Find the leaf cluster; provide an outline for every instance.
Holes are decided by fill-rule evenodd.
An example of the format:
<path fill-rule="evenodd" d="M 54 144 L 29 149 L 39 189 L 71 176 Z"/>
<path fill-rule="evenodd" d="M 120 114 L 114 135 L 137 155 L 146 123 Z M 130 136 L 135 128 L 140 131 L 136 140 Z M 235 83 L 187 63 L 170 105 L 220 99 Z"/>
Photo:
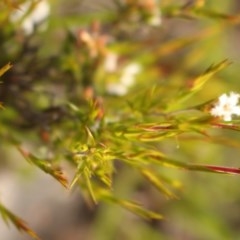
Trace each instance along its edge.
<path fill-rule="evenodd" d="M 147 219 L 161 219 L 163 215 L 153 210 L 144 208 L 137 200 L 131 199 L 131 194 L 121 196 L 115 183 L 119 173 L 127 167 L 138 174 L 140 182 L 147 182 L 167 198 L 173 199 L 177 198 L 177 190 L 179 186 L 174 179 L 164 177 L 166 169 L 173 168 L 191 171 L 203 171 L 211 173 L 240 174 L 240 169 L 236 167 L 219 166 L 214 163 L 204 164 L 191 162 L 189 159 L 181 160 L 164 152 L 163 143 L 170 141 L 175 143 L 184 142 L 186 136 L 197 136 L 201 141 L 240 147 L 229 138 L 220 139 L 211 134 L 214 129 L 239 131 L 239 121 L 227 124 L 211 116 L 209 112 L 217 96 L 203 95 L 210 83 L 220 77 L 220 72 L 230 65 L 230 60 L 218 59 L 215 63 L 204 68 L 200 62 L 204 61 L 205 56 L 198 47 L 199 42 L 212 37 L 219 31 L 218 21 L 223 22 L 222 32 L 226 28 L 239 23 L 239 16 L 216 12 L 205 6 L 204 1 L 195 1 L 195 4 L 182 6 L 163 3 L 161 10 L 164 18 L 184 18 L 190 21 L 215 21 L 215 25 L 206 25 L 191 35 L 175 38 L 168 36 L 161 27 L 157 28 L 148 25 L 149 11 L 136 1 L 126 1 L 125 5 L 119 1 L 115 1 L 113 9 L 92 15 L 62 17 L 54 13 L 49 20 L 49 26 L 45 33 L 38 32 L 38 25 L 31 36 L 25 36 L 17 24 L 11 23 L 10 14 L 19 7 L 11 1 L 4 1 L 5 11 L 0 14 L 1 28 L 0 38 L 3 43 L 1 48 L 0 71 L 1 80 L 0 99 L 4 106 L 0 114 L 1 123 L 0 130 L 1 139 L 16 148 L 27 161 L 51 176 L 69 190 L 79 187 L 89 202 L 96 204 L 101 201 L 117 204 Z M 136 82 L 123 97 L 107 92 L 107 85 L 118 81 L 126 65 L 135 61 L 143 67 L 142 71 L 136 78 Z M 26 232 L 36 238 L 36 234 L 23 224 L 21 220 L 0 204 L 0 211 L 4 219 L 13 223 L 18 229 Z M 108 73 L 104 66 L 107 55 L 113 52 L 119 56 L 118 67 L 114 72 Z M 72 177 L 61 166 L 66 162 L 74 172 Z M 43 157 L 37 149 L 44 147 L 47 153 Z M 63 37 L 56 43 L 56 35 L 62 30 Z M 25 143 L 33 147 L 28 149 L 24 148 Z M 76 26 L 77 30 L 73 32 L 71 28 Z M 191 65 L 193 61 L 197 62 L 195 66 Z M 158 38 L 161 32 L 164 37 Z M 132 192 L 137 191 L 133 186 Z"/>

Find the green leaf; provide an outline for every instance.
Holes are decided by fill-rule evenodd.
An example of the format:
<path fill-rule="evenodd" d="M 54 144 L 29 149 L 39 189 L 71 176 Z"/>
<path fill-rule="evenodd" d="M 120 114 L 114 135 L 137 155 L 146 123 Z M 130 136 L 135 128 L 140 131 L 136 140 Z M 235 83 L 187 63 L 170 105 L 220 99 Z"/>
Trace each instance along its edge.
<path fill-rule="evenodd" d="M 78 166 L 77 171 L 74 176 L 70 184 L 69 188 L 71 189 L 75 186 L 79 179 L 82 174 L 83 170 L 84 169 L 80 166 Z"/>
<path fill-rule="evenodd" d="M 208 81 L 218 72 L 231 64 L 231 62 L 230 61 L 226 59 L 217 64 L 211 66 L 202 74 L 193 80 L 192 86 L 187 91 L 185 90 L 182 92 L 181 93 L 177 100 L 175 97 L 174 102 L 171 102 L 168 107 L 168 111 L 171 111 L 176 109 L 180 107 L 182 103 L 183 103 L 199 91 L 200 91 L 207 82 Z"/>
<path fill-rule="evenodd" d="M 50 161 L 46 160 L 43 160 L 38 158 L 32 154 L 25 150 L 19 146 L 17 148 L 22 155 L 28 162 L 32 163 L 38 167 L 45 172 L 49 174 L 53 177 L 59 182 L 66 188 L 68 189 L 68 181 L 61 169 L 61 168 L 57 166 L 53 166 L 53 165 Z"/>
<path fill-rule="evenodd" d="M 95 140 L 89 128 L 87 126 L 85 127 L 88 138 L 88 144 L 93 145 L 97 144 L 95 142 Z"/>
<path fill-rule="evenodd" d="M 239 125 L 227 124 L 221 123 L 217 123 L 213 122 L 211 125 L 214 127 L 222 129 L 228 129 L 238 131 L 240 131 L 240 127 Z"/>
<path fill-rule="evenodd" d="M 31 236 L 31 237 L 35 239 L 40 240 L 40 239 L 34 231 L 28 227 L 24 221 L 22 219 L 15 215 L 10 211 L 6 208 L 0 203 L 0 213 L 7 226 L 10 221 L 19 231 L 24 232 Z"/>
<path fill-rule="evenodd" d="M 197 41 L 199 41 L 200 34 L 192 37 L 191 37 L 175 39 L 162 44 L 156 51 L 155 54 L 157 54 L 159 56 L 164 56 L 174 54 L 178 51 L 184 48 L 185 47 L 190 45 L 196 42 Z"/>
<path fill-rule="evenodd" d="M 153 153 L 146 153 L 145 158 L 152 162 L 156 164 L 159 164 L 163 166 L 176 168 L 194 171 L 209 172 L 219 173 L 232 174 L 240 174 L 240 168 L 235 168 L 219 166 L 206 165 L 202 165 L 196 164 L 186 163 L 176 160 L 165 157 L 161 154 Z"/>
<path fill-rule="evenodd" d="M 196 15 L 197 16 L 208 18 L 212 20 L 223 20 L 227 21 L 231 23 L 238 23 L 239 21 L 239 15 L 232 15 L 220 12 L 218 12 L 208 8 L 196 8 L 195 10 L 194 8 L 192 13 Z"/>
<path fill-rule="evenodd" d="M 195 92 L 199 91 L 208 80 L 212 78 L 212 76 L 216 74 L 218 72 L 231 64 L 231 62 L 230 61 L 226 59 L 219 63 L 215 65 L 210 66 L 205 72 L 194 80 L 192 87 L 190 90 L 191 92 Z"/>
<path fill-rule="evenodd" d="M 163 216 L 159 214 L 145 209 L 144 207 L 137 203 L 132 201 L 123 200 L 118 198 L 114 196 L 109 192 L 105 191 L 101 191 L 98 195 L 102 199 L 111 203 L 117 204 L 126 209 L 132 212 L 137 215 L 146 219 L 163 219 Z"/>
<path fill-rule="evenodd" d="M 0 77 L 12 67 L 13 66 L 9 63 L 7 64 L 1 68 L 0 69 Z"/>
<path fill-rule="evenodd" d="M 95 195 L 91 181 L 91 175 L 89 171 L 86 170 L 88 169 L 85 169 L 84 174 L 84 179 L 86 182 L 87 187 L 91 197 L 95 204 L 97 203 L 96 197 Z"/>
<path fill-rule="evenodd" d="M 151 183 L 161 192 L 166 196 L 171 199 L 176 198 L 177 198 L 176 195 L 175 195 L 165 187 L 158 177 L 153 173 L 154 172 L 147 169 L 142 169 L 140 170 L 143 176 Z"/>

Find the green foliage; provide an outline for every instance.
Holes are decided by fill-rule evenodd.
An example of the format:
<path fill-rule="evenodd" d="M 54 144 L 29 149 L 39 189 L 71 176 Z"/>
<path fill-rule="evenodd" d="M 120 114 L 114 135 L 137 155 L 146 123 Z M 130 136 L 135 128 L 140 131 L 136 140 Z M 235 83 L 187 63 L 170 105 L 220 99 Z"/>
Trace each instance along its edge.
<path fill-rule="evenodd" d="M 11 64 L 7 63 L 9 64 L 7 64 L 0 69 L 0 76 L 1 76 L 7 71 L 11 68 Z"/>
<path fill-rule="evenodd" d="M 130 0 L 124 4 L 115 0 L 114 10 L 81 16 L 68 16 L 64 18 L 53 10 L 49 20 L 49 25 L 45 32 L 40 32 L 40 26 L 36 25 L 33 33 L 27 35 L 20 27 L 26 16 L 13 23 L 11 19 L 11 11 L 18 11 L 19 5 L 10 1 L 4 1 L 4 10 L 0 15 L 2 30 L 0 38 L 3 42 L 0 73 L 1 81 L 0 99 L 5 108 L 0 115 L 1 124 L 0 129 L 1 139 L 16 148 L 27 161 L 51 176 L 69 190 L 79 187 L 89 203 L 97 203 L 103 201 L 116 204 L 146 219 L 163 219 L 162 213 L 144 207 L 127 192 L 122 194 L 115 182 L 119 174 L 127 168 L 136 173 L 138 183 L 146 182 L 168 199 L 178 199 L 179 181 L 166 176 L 171 168 L 183 170 L 213 173 L 240 174 L 239 167 L 223 166 L 214 163 L 206 164 L 204 160 L 200 163 L 173 155 L 164 149 L 164 144 L 173 144 L 176 148 L 187 142 L 187 138 L 196 138 L 205 143 L 211 143 L 239 148 L 239 143 L 228 136 L 221 138 L 214 136 L 215 128 L 222 132 L 230 130 L 239 135 L 239 119 L 226 123 L 219 118 L 211 117 L 210 110 L 214 103 L 221 81 L 224 77 L 223 73 L 230 64 L 227 56 L 216 58 L 212 65 L 204 52 L 209 47 L 204 45 L 204 41 L 215 36 L 227 28 L 239 24 L 239 17 L 211 9 L 201 1 L 195 1 L 195 4 L 182 6 L 166 1 L 161 4 L 163 18 L 183 18 L 189 21 L 203 21 L 199 31 L 191 35 L 173 38 L 169 36 L 159 39 L 162 27 L 150 26 L 151 7 L 161 9 L 158 5 L 150 6 Z M 4 220 L 12 222 L 19 230 L 24 231 L 36 238 L 35 233 L 23 224 L 21 220 L 0 204 L 0 211 Z M 134 84 L 118 83 L 129 65 L 133 63 L 141 65 L 141 70 L 134 75 Z M 109 71 L 105 65 L 110 54 L 116 54 L 119 59 L 116 69 Z M 107 89 L 115 84 L 124 88 L 125 94 L 113 93 Z M 68 165 L 74 172 L 73 177 L 62 167 L 63 163 Z M 217 86 L 213 93 L 203 94 L 213 86 Z M 29 10 L 29 14 L 38 6 L 32 5 Z M 40 147 L 46 150 L 44 154 L 39 151 Z M 130 192 L 137 192 L 134 185 Z M 77 31 L 72 32 L 72 28 L 77 27 Z M 219 27 L 219 20 L 223 26 Z"/>
<path fill-rule="evenodd" d="M 33 231 L 27 226 L 26 225 L 23 220 L 15 215 L 7 209 L 1 204 L 0 205 L 0 213 L 3 219 L 8 226 L 9 222 L 10 222 L 15 225 L 16 228 L 20 231 L 25 232 L 31 236 L 32 238 L 36 239 L 40 240 L 39 239 L 35 232 Z"/>

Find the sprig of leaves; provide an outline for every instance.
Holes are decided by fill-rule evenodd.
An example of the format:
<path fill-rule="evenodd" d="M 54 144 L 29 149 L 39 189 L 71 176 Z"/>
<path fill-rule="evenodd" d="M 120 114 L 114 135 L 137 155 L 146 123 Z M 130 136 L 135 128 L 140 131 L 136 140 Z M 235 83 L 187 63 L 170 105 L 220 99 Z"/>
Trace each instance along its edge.
<path fill-rule="evenodd" d="M 40 239 L 34 231 L 28 227 L 24 221 L 20 218 L 14 214 L 9 210 L 2 204 L 0 202 L 0 213 L 2 217 L 2 218 L 8 226 L 10 221 L 20 232 L 24 232 L 31 236 L 33 238 L 37 240 L 41 240 Z"/>
<path fill-rule="evenodd" d="M 68 181 L 65 175 L 60 167 L 53 164 L 48 160 L 44 159 L 40 159 L 24 149 L 20 146 L 17 146 L 17 148 L 23 157 L 30 163 L 32 163 L 45 172 L 49 174 L 59 182 L 66 188 L 68 189 Z"/>

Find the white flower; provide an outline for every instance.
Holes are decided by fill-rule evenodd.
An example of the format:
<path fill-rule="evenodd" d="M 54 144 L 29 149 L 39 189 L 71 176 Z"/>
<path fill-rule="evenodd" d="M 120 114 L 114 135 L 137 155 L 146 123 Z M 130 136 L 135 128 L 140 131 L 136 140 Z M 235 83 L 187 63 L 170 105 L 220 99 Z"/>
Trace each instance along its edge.
<path fill-rule="evenodd" d="M 160 26 L 162 22 L 161 13 L 159 9 L 158 8 L 154 8 L 150 17 L 148 20 L 149 25 L 153 26 L 154 27 Z"/>
<path fill-rule="evenodd" d="M 24 31 L 27 35 L 30 35 L 34 30 L 35 25 L 42 23 L 49 15 L 50 11 L 50 6 L 47 0 L 43 0 L 36 2 L 31 1 L 27 1 L 21 5 L 20 6 L 11 16 L 11 21 L 13 22 L 17 22 L 23 19 L 21 26 Z M 42 29 L 46 28 L 46 23 L 41 25 Z M 34 8 L 30 10 L 30 9 L 33 5 L 34 3 Z M 28 11 L 30 11 L 29 15 Z"/>
<path fill-rule="evenodd" d="M 120 83 L 109 83 L 107 86 L 107 92 L 110 94 L 119 96 L 123 96 L 127 94 L 128 90 L 128 88 L 124 85 Z"/>
<path fill-rule="evenodd" d="M 123 69 L 123 72 L 120 78 L 120 83 L 127 87 L 129 87 L 133 85 L 135 81 L 136 75 L 139 74 L 142 68 L 140 67 L 142 66 L 137 63 L 132 63 L 128 65 Z"/>
<path fill-rule="evenodd" d="M 135 83 L 136 75 L 139 74 L 142 68 L 138 63 L 133 63 L 129 64 L 123 68 L 122 74 L 120 77 L 119 82 L 115 83 L 109 83 L 107 86 L 107 92 L 111 94 L 119 96 L 123 96 L 126 95 L 130 87 Z"/>
<path fill-rule="evenodd" d="M 240 116 L 240 107 L 238 104 L 237 106 L 240 96 L 240 94 L 239 94 L 232 92 L 231 92 L 229 96 L 226 94 L 221 95 L 218 100 L 217 104 L 212 108 L 210 112 L 213 116 L 222 118 L 225 121 L 231 121 L 232 119 L 232 115 L 236 115 Z"/>
<path fill-rule="evenodd" d="M 125 67 L 123 71 L 125 73 L 123 74 L 134 75 L 138 74 L 141 70 L 141 65 L 138 65 L 140 64 L 133 62 L 135 63 L 131 63 L 126 66 Z"/>
<path fill-rule="evenodd" d="M 117 70 L 118 56 L 118 55 L 112 52 L 108 52 L 110 53 L 107 53 L 106 58 L 105 56 L 104 67 L 105 71 L 111 73 L 116 71 Z"/>

